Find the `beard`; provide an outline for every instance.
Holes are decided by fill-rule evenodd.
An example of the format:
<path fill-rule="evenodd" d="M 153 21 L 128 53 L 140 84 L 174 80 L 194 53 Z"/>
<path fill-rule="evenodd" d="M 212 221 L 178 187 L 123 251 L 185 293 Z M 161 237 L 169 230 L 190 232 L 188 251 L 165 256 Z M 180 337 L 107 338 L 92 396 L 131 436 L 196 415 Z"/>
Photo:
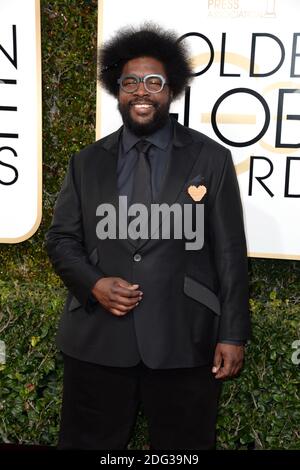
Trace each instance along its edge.
<path fill-rule="evenodd" d="M 143 123 L 136 122 L 132 117 L 130 113 L 130 103 L 122 104 L 118 103 L 118 109 L 122 117 L 123 122 L 126 127 L 134 134 L 140 137 L 143 136 L 147 136 L 152 134 L 164 126 L 167 121 L 169 117 L 169 111 L 171 100 L 163 104 L 151 103 L 154 106 L 155 110 L 153 117 L 149 122 Z M 138 103 L 138 100 L 135 100 L 134 103 Z M 140 100 L 144 103 L 146 100 Z"/>

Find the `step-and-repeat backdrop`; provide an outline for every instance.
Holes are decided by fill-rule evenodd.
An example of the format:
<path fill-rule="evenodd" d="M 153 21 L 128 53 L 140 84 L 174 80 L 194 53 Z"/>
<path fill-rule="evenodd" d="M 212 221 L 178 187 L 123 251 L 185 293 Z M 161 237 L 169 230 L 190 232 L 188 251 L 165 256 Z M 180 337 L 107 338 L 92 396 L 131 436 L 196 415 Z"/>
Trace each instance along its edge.
<path fill-rule="evenodd" d="M 0 0 L 0 243 L 15 243 L 23 241 L 33 235 L 39 226 L 41 219 L 42 195 L 41 117 L 41 102 L 40 7 L 39 0 Z"/>
<path fill-rule="evenodd" d="M 117 0 L 99 0 L 99 44 L 113 35 L 121 27 L 140 24 L 144 21 L 152 21 L 166 28 L 175 30 L 180 38 L 190 47 L 195 76 L 190 88 L 180 100 L 172 104 L 171 112 L 177 114 L 179 122 L 205 133 L 229 148 L 232 152 L 240 186 L 244 209 L 249 255 L 260 257 L 300 259 L 300 28 L 300 2 L 296 0 L 162 0 L 121 2 Z M 121 123 L 115 100 L 98 88 L 97 111 L 97 138 L 116 130 Z"/>

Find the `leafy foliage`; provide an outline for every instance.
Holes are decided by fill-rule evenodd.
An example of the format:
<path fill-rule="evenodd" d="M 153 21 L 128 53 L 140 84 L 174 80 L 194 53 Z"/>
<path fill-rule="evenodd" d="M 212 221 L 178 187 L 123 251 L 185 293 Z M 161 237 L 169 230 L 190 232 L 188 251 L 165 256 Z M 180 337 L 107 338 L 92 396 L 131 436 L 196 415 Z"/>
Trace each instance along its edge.
<path fill-rule="evenodd" d="M 97 0 L 41 0 L 43 89 L 43 152 L 44 166 L 43 221 L 37 233 L 27 241 L 19 245 L 0 245 L 0 339 L 6 342 L 7 362 L 0 366 L 0 441 L 55 445 L 57 440 L 62 384 L 62 364 L 60 355 L 56 350 L 54 340 L 58 319 L 63 306 L 66 291 L 58 277 L 54 274 L 46 255 L 44 244 L 45 231 L 50 223 L 53 208 L 70 155 L 95 139 Z M 299 304 L 300 280 L 298 263 L 290 261 L 260 260 L 250 260 L 251 306 L 253 325 L 253 338 L 247 349 L 247 357 L 244 369 L 239 378 L 224 383 L 218 422 L 218 448 L 227 449 L 251 448 L 260 449 L 299 449 L 300 402 L 299 397 L 299 367 L 291 361 L 293 341 L 300 338 L 300 309 Z M 129 448 L 136 449 L 148 448 L 147 426 L 141 410 Z"/>
<path fill-rule="evenodd" d="M 246 363 L 242 373 L 239 378 L 224 384 L 218 423 L 219 447 L 227 449 L 247 448 L 258 449 L 300 449 L 299 430 L 300 407 L 299 394 L 300 386 L 299 365 L 292 363 L 292 342 L 300 337 L 299 278 L 299 270 L 294 263 L 286 261 L 267 261 L 257 260 L 252 262 L 253 267 L 251 279 L 253 288 L 250 303 L 253 327 L 253 338 L 247 349 Z"/>

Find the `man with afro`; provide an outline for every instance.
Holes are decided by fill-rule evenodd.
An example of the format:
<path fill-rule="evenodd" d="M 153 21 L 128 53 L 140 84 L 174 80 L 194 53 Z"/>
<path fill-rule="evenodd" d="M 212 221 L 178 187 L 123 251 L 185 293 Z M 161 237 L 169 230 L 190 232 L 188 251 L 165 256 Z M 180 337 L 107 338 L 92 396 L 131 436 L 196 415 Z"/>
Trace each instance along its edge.
<path fill-rule="evenodd" d="M 99 82 L 115 98 L 124 123 L 120 129 L 90 145 L 71 157 L 68 170 L 55 207 L 52 224 L 47 234 L 47 249 L 54 267 L 67 287 L 69 292 L 58 330 L 57 343 L 64 359 L 64 389 L 58 449 L 126 449 L 132 435 L 138 411 L 141 405 L 149 426 L 149 445 L 152 450 L 215 449 L 217 409 L 223 380 L 237 375 L 242 368 L 245 344 L 250 336 L 246 246 L 238 185 L 230 151 L 203 134 L 179 124 L 169 113 L 170 103 L 183 93 L 193 75 L 187 50 L 174 33 L 149 24 L 123 29 L 103 45 L 99 53 Z M 171 234 L 186 223 L 203 232 L 204 241 L 200 248 L 188 247 L 189 233 L 185 231 L 178 237 Z M 148 219 L 149 209 L 151 224 L 154 205 L 170 209 L 168 218 L 165 214 L 151 225 L 151 233 L 139 231 Z M 122 206 L 121 201 L 128 201 L 127 233 L 120 231 Z M 165 237 L 159 230 L 168 223 L 171 236 Z M 204 208 L 202 227 L 197 222 L 201 207 Z M 178 211 L 187 215 L 187 220 L 178 223 Z M 117 217 L 107 216 L 110 207 L 116 208 Z M 137 205 L 143 218 L 133 219 Z M 113 229 L 102 235 L 105 226 Z"/>

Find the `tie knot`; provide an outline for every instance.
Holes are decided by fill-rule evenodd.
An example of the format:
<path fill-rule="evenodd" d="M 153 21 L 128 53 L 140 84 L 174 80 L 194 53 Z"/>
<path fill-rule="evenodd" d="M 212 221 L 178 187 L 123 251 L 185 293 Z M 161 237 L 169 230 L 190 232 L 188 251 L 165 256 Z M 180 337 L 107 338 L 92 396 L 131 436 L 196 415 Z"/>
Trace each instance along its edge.
<path fill-rule="evenodd" d="M 137 149 L 139 154 L 144 154 L 146 155 L 148 151 L 152 144 L 149 142 L 145 140 L 141 140 L 137 142 L 135 146 L 136 146 Z"/>

